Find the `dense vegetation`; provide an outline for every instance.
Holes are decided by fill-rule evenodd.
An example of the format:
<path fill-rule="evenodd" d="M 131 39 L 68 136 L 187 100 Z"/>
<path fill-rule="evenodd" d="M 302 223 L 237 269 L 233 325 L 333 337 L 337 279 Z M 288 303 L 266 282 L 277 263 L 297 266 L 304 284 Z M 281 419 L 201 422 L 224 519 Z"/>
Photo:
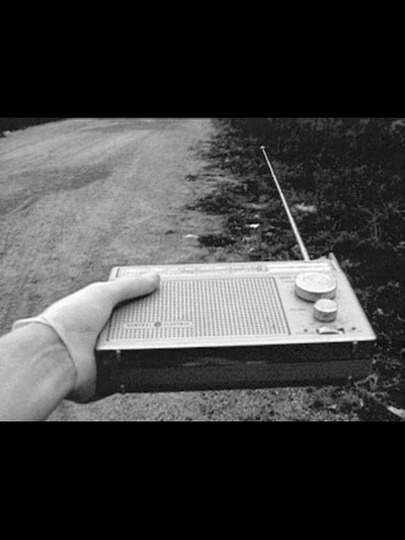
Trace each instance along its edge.
<path fill-rule="evenodd" d="M 21 129 L 31 126 L 63 119 L 61 118 L 0 118 L 0 136 L 5 132 L 14 130 Z"/>
<path fill-rule="evenodd" d="M 248 224 L 260 220 L 263 227 L 263 258 L 298 258 L 296 244 L 259 147 L 265 145 L 292 207 L 305 210 L 295 212 L 297 222 L 312 258 L 333 252 L 348 275 L 378 336 L 378 344 L 374 357 L 373 395 L 384 401 L 405 409 L 405 351 L 404 337 L 405 243 L 404 232 L 405 206 L 403 194 L 405 165 L 405 119 L 390 118 L 218 118 L 220 134 L 209 153 L 220 167 L 240 179 L 240 184 L 224 187 L 200 203 L 208 210 L 217 213 L 227 212 L 228 236 L 218 239 L 218 246 L 230 244 L 237 249 L 249 233 Z M 253 248 L 252 257 L 258 256 Z"/>

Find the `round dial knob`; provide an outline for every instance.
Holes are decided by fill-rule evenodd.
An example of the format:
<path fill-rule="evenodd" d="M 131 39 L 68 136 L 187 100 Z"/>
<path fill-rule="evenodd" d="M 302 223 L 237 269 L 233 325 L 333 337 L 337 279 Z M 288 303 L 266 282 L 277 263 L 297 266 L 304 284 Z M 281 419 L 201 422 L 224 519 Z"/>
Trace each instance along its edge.
<path fill-rule="evenodd" d="M 323 298 L 331 299 L 335 298 L 337 289 L 337 280 L 332 276 L 325 274 L 315 272 L 313 273 L 308 273 L 300 274 L 296 280 L 295 289 L 297 295 L 302 299 L 314 303 Z"/>
<path fill-rule="evenodd" d="M 333 322 L 337 319 L 338 308 L 336 302 L 332 300 L 328 299 L 321 299 L 316 302 L 314 308 L 314 315 L 317 320 L 321 322 Z"/>

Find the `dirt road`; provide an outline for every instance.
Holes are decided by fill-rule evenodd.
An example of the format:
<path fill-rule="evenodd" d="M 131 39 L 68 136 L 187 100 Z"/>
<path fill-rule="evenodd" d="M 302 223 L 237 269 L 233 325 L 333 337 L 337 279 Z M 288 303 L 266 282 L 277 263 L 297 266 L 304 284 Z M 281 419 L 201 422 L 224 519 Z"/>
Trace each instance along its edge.
<path fill-rule="evenodd" d="M 221 220 L 185 208 L 196 196 L 196 182 L 187 182 L 187 176 L 198 176 L 205 164 L 197 149 L 208 143 L 216 130 L 210 119 L 73 119 L 18 131 L 0 141 L 0 334 L 7 332 L 15 319 L 36 315 L 52 302 L 94 281 L 107 279 L 112 266 L 121 265 L 203 262 L 209 260 L 209 253 L 184 237 L 189 234 L 209 234 L 221 232 Z M 285 419 L 306 418 L 310 414 L 302 408 L 303 392 L 298 390 L 282 390 L 113 396 L 101 402 L 85 406 L 64 402 L 52 416 L 50 420 L 186 420 Z"/>

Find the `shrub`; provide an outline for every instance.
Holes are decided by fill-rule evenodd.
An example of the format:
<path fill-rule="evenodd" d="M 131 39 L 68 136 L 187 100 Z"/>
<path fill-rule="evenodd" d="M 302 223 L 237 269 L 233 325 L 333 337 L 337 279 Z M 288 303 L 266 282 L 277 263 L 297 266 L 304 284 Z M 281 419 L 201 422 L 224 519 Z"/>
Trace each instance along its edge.
<path fill-rule="evenodd" d="M 25 128 L 31 126 L 49 122 L 57 121 L 58 120 L 62 120 L 62 118 L 0 118 L 0 133 L 7 131 L 11 131 Z"/>

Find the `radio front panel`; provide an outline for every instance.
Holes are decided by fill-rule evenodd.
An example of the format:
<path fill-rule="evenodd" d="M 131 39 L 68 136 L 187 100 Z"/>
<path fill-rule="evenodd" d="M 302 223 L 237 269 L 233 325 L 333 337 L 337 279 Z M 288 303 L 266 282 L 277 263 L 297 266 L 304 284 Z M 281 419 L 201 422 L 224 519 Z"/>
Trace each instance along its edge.
<path fill-rule="evenodd" d="M 335 258 L 309 262 L 246 263 L 242 264 L 121 267 L 113 269 L 110 279 L 125 279 L 153 271 L 161 274 L 161 289 L 148 297 L 128 303 L 117 310 L 100 338 L 98 350 L 122 349 L 201 348 L 209 346 L 232 346 L 300 343 L 348 342 L 374 340 L 375 336 L 346 276 L 339 267 Z M 336 302 L 338 309 L 337 319 L 330 325 L 314 318 L 314 304 L 298 297 L 295 291 L 295 283 L 298 276 L 309 271 L 332 275 L 337 283 Z"/>

